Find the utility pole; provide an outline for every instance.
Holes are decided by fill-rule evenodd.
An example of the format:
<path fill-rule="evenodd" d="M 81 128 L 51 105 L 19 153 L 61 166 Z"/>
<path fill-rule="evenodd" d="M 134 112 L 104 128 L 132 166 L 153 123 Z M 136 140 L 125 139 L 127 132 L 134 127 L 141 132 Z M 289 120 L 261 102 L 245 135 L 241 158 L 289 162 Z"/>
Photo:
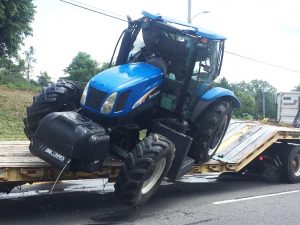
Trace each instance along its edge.
<path fill-rule="evenodd" d="M 190 23 L 191 23 L 191 0 L 188 0 L 188 15 L 187 22 Z"/>
<path fill-rule="evenodd" d="M 262 101 L 263 99 L 263 118 L 265 118 L 265 110 L 266 112 L 265 105 L 265 94 L 267 91 L 265 88 L 264 86 L 262 90 L 263 97 Z"/>
<path fill-rule="evenodd" d="M 187 22 L 190 23 L 191 23 L 192 20 L 201 14 L 211 13 L 208 11 L 201 11 L 197 13 L 197 14 L 192 17 L 192 0 L 188 0 L 188 11 Z"/>

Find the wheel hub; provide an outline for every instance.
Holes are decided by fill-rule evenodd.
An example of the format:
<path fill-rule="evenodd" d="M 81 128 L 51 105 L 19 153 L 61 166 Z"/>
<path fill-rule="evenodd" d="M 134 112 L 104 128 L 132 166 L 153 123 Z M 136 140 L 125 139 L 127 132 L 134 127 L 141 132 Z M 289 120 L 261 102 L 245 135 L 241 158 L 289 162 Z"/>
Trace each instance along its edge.
<path fill-rule="evenodd" d="M 292 171 L 295 176 L 300 176 L 300 154 L 296 154 L 294 157 L 294 158 L 291 163 L 291 167 Z"/>

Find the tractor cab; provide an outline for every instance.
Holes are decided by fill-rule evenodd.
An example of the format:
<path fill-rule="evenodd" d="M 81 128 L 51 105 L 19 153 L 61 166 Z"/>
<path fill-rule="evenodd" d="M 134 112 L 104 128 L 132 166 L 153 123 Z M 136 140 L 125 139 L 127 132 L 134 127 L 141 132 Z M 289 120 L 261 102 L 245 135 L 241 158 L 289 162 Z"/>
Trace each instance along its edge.
<path fill-rule="evenodd" d="M 220 74 L 224 50 L 224 42 L 226 38 L 224 37 L 194 26 L 163 17 L 159 15 L 154 15 L 143 11 L 144 17 L 134 22 L 130 21 L 129 26 L 125 31 L 119 53 L 116 61 L 116 65 L 144 62 L 148 63 L 160 68 L 163 72 L 163 84 L 161 90 L 160 106 L 164 109 L 181 114 L 185 111 L 192 110 L 193 104 L 198 96 L 207 91 L 211 82 Z"/>

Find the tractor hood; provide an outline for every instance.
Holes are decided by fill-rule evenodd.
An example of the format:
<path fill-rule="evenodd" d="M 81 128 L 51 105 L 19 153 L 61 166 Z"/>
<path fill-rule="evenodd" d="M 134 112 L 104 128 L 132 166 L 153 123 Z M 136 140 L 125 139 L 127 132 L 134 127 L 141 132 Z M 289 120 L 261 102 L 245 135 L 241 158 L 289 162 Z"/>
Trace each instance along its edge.
<path fill-rule="evenodd" d="M 104 71 L 100 73 L 91 79 L 90 83 L 90 87 L 93 87 L 98 90 L 108 93 L 117 92 L 134 86 L 142 82 L 146 85 L 146 81 L 150 79 L 162 79 L 162 70 L 159 68 L 147 63 L 133 63 L 131 64 L 126 64 L 114 67 Z"/>
<path fill-rule="evenodd" d="M 86 88 L 86 93 L 82 96 L 81 106 L 86 109 L 100 115 L 113 116 L 124 115 L 156 96 L 160 92 L 157 88 L 161 86 L 163 82 L 163 71 L 159 68 L 147 63 L 132 63 L 118 66 L 111 68 L 100 73 L 91 79 L 88 86 Z M 107 109 L 108 105 L 111 109 Z"/>

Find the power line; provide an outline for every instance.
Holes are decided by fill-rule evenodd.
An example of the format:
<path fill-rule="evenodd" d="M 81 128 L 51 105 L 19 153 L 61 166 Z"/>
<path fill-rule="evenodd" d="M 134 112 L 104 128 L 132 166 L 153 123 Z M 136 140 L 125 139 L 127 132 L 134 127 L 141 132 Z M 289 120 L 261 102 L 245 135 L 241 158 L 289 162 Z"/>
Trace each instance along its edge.
<path fill-rule="evenodd" d="M 103 15 L 109 17 L 125 22 L 127 22 L 127 20 L 121 18 L 116 16 L 110 15 L 110 14 L 106 12 L 104 13 L 105 12 L 100 12 L 100 11 L 89 8 L 75 3 L 70 2 L 63 0 L 58 0 L 60 1 L 74 6 L 90 11 Z"/>
<path fill-rule="evenodd" d="M 127 22 L 126 18 L 127 17 L 113 12 L 102 9 L 99 8 L 94 6 L 90 5 L 77 1 L 73 0 L 68 0 L 74 3 L 81 4 L 79 5 L 85 6 L 92 9 L 99 10 L 102 12 L 107 13 L 105 14 L 113 15 L 117 17 L 122 18 Z"/>
<path fill-rule="evenodd" d="M 285 70 L 296 73 L 300 73 L 300 71 L 299 71 L 285 67 L 281 66 L 266 62 L 259 60 L 244 56 L 240 55 L 236 53 L 225 51 L 226 53 L 242 58 L 253 61 L 259 63 L 263 64 L 277 68 Z"/>
<path fill-rule="evenodd" d="M 71 2 L 64 0 L 58 0 L 60 1 L 77 7 L 90 11 L 115 19 L 125 22 L 127 22 L 127 20 L 122 18 L 126 18 L 124 17 L 115 13 L 111 12 L 101 9 L 97 8 L 93 6 L 82 3 L 74 0 L 69 0 L 73 2 Z M 273 67 L 280 69 L 285 70 L 296 73 L 300 73 L 300 71 L 277 65 L 263 61 L 248 57 L 244 56 L 238 54 L 233 52 L 225 51 L 226 53 L 245 59 L 250 60 L 255 62 Z M 102 12 L 98 11 L 101 10 Z"/>

